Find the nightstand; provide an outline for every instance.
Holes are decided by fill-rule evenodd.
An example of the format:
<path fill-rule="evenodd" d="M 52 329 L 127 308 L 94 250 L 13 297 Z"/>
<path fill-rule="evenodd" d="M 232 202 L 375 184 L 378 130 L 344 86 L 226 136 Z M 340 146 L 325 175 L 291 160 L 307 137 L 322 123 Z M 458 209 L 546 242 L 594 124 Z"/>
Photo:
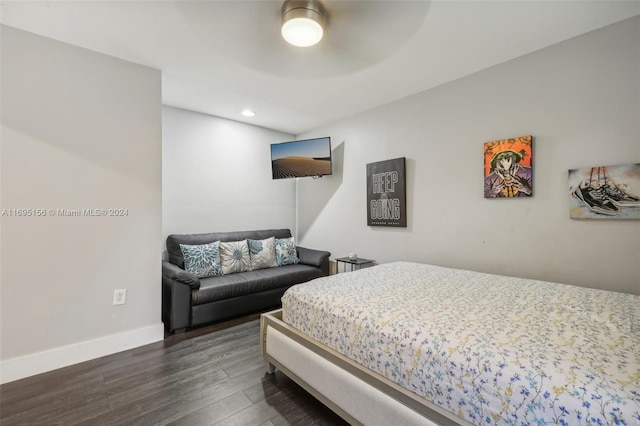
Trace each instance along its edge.
<path fill-rule="evenodd" d="M 358 270 L 364 265 L 370 265 L 374 263 L 374 260 L 361 258 L 357 258 L 353 260 L 348 257 L 341 258 L 335 258 L 336 264 L 336 275 L 340 272 L 339 264 L 343 262 L 343 272 L 347 272 L 347 265 L 350 266 L 348 271 Z"/>

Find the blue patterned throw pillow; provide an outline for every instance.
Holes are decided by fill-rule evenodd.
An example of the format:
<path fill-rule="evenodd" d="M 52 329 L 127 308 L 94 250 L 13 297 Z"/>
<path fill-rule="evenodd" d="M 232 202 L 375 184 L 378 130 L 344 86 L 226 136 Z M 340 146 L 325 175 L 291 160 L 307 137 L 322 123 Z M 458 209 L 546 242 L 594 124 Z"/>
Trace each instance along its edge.
<path fill-rule="evenodd" d="M 275 246 L 275 237 L 262 240 L 255 240 L 249 239 L 247 240 L 249 248 L 251 261 L 251 266 L 252 270 L 274 267 L 278 266 L 276 259 Z"/>
<path fill-rule="evenodd" d="M 220 253 L 222 269 L 222 274 L 225 275 L 234 273 L 247 271 L 251 269 L 251 263 L 248 244 L 246 239 L 241 241 L 225 242 L 220 242 Z"/>
<path fill-rule="evenodd" d="M 219 240 L 210 244 L 198 245 L 190 245 L 180 244 L 180 248 L 183 254 L 186 271 L 200 278 L 221 275 L 221 267 L 219 251 Z"/>
<path fill-rule="evenodd" d="M 279 239 L 275 239 L 276 260 L 279 267 L 280 266 L 300 263 L 298 258 L 294 238 L 290 236 L 290 238 Z"/>

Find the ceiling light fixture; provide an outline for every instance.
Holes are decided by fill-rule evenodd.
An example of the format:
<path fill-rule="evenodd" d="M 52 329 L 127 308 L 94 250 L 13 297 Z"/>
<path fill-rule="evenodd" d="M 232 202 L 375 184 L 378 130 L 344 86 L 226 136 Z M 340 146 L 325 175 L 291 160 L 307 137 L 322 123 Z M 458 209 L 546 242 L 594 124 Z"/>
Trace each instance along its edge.
<path fill-rule="evenodd" d="M 256 115 L 257 114 L 253 111 L 248 109 L 246 109 L 241 112 L 243 116 L 250 117 L 252 117 Z"/>
<path fill-rule="evenodd" d="M 324 30 L 324 17 L 321 4 L 315 0 L 286 0 L 282 6 L 281 14 L 282 20 L 282 25 L 281 32 L 284 39 L 289 43 L 295 46 L 302 47 L 307 47 L 315 45 L 322 39 Z"/>

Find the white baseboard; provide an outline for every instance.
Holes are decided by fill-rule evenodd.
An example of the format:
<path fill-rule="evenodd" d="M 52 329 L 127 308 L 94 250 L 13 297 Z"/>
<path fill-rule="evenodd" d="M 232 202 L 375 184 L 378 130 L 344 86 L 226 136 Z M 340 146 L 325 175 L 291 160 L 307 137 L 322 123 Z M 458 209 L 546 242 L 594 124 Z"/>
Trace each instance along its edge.
<path fill-rule="evenodd" d="M 0 384 L 6 383 L 49 371 L 86 361 L 137 347 L 163 340 L 164 336 L 164 328 L 163 323 L 158 324 L 83 342 L 11 359 L 0 361 Z"/>

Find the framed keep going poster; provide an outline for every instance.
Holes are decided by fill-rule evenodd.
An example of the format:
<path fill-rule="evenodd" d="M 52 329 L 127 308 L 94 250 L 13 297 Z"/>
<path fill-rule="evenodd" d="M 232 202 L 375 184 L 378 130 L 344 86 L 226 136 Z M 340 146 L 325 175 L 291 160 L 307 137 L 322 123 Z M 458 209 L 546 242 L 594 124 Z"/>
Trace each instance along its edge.
<path fill-rule="evenodd" d="M 403 227 L 407 227 L 406 208 L 406 190 L 405 167 L 405 157 L 367 164 L 367 226 L 382 226 Z"/>

